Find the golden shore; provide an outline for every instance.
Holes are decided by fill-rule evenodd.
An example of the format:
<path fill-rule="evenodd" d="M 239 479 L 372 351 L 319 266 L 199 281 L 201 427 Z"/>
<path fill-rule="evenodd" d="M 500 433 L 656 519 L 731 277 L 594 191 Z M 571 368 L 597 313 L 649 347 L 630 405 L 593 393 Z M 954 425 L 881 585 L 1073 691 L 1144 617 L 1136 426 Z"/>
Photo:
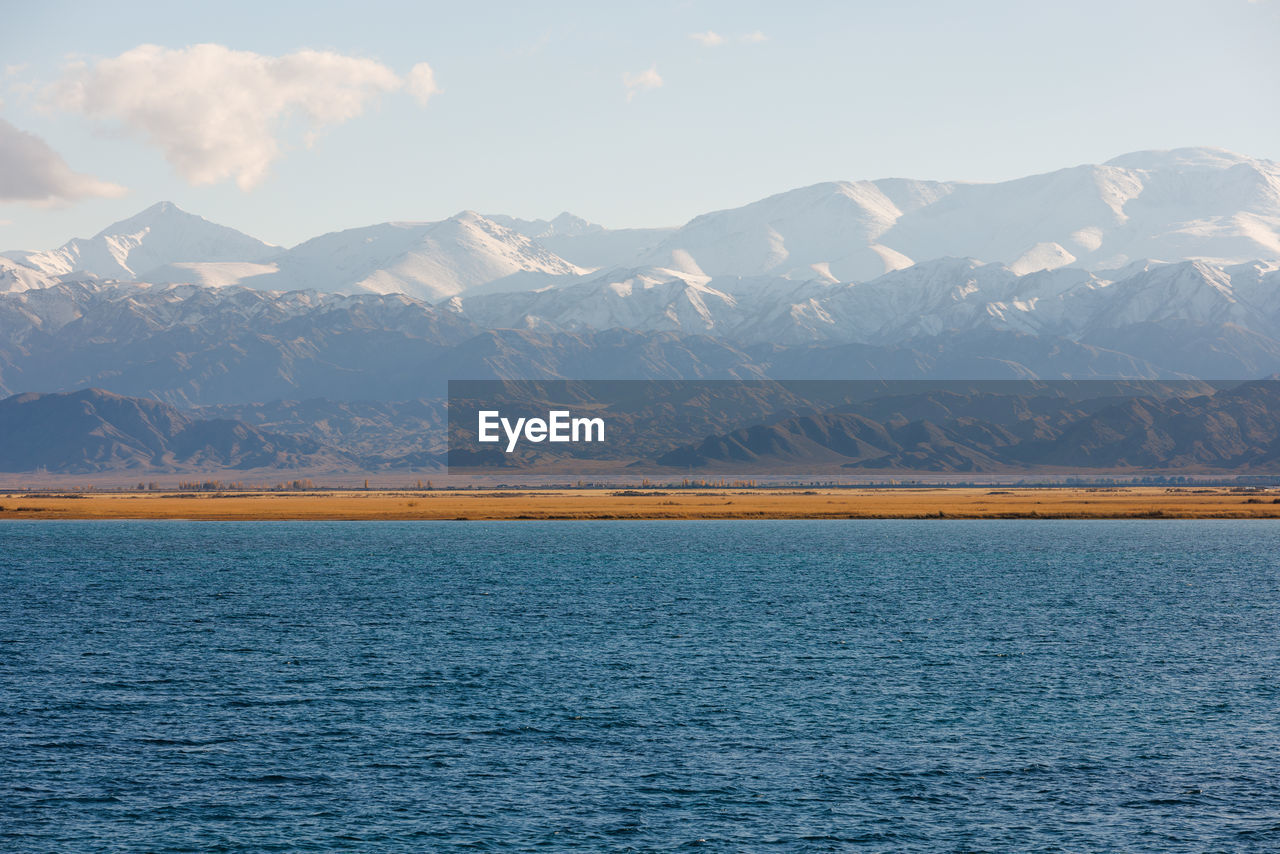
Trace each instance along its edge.
<path fill-rule="evenodd" d="M 1245 490 L 1221 488 L 938 488 L 901 489 L 838 488 L 826 489 L 640 489 L 237 492 L 0 493 L 0 519 L 362 520 L 726 519 L 977 518 L 1280 518 L 1280 490 Z"/>

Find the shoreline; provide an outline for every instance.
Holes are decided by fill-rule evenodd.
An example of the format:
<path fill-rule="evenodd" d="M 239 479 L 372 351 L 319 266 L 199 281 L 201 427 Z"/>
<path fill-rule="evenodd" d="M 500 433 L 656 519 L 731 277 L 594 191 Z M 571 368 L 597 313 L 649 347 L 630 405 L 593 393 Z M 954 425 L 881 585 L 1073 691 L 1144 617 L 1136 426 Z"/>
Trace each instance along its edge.
<path fill-rule="evenodd" d="M 687 490 L 641 489 L 543 489 L 257 492 L 164 492 L 60 493 L 0 492 L 0 520 L 108 520 L 115 519 L 217 521 L 412 521 L 863 519 L 1127 519 L 1280 518 L 1280 489 L 1141 487 L 1043 487 L 1029 488 L 943 487 L 895 490 L 845 488 L 789 489 L 758 487 Z"/>

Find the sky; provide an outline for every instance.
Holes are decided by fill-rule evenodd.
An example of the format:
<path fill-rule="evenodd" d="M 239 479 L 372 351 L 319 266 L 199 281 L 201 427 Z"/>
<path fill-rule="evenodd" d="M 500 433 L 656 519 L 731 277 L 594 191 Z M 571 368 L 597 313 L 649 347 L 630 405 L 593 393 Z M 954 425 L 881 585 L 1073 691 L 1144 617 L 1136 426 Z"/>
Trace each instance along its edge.
<path fill-rule="evenodd" d="M 392 220 L 439 220 L 465 209 L 545 219 L 566 210 L 610 227 L 678 225 L 694 216 L 820 181 L 904 177 L 945 180 L 999 181 L 1133 152 L 1204 144 L 1280 161 L 1280 0 L 1126 0 L 1059 2 L 777 2 L 517 3 L 126 2 L 95 6 L 61 0 L 0 0 L 0 249 L 46 249 L 96 231 L 162 200 L 284 247 L 329 231 Z"/>

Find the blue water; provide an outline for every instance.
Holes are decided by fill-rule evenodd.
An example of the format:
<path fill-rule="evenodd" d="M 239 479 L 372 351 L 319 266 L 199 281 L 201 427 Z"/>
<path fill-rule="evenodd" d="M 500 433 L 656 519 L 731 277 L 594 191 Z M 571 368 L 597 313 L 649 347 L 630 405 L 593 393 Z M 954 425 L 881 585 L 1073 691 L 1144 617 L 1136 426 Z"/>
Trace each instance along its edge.
<path fill-rule="evenodd" d="M 0 849 L 16 851 L 367 850 L 544 850 L 1163 851 L 1278 851 L 1280 839 L 1280 523 L 1241 521 L 838 521 L 827 522 L 239 523 L 0 523 Z"/>

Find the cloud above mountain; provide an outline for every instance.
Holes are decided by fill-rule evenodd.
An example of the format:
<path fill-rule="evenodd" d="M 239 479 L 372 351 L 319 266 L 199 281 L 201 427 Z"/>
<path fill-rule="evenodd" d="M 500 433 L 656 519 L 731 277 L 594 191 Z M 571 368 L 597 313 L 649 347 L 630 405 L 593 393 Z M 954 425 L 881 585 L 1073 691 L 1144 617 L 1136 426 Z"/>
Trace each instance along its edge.
<path fill-rule="evenodd" d="M 212 185 L 232 178 L 246 192 L 261 183 L 293 133 L 302 130 L 307 141 L 322 130 L 355 119 L 379 95 L 404 88 L 423 105 L 438 90 L 432 69 L 425 62 L 414 66 L 405 79 L 379 61 L 327 51 L 303 50 L 281 56 L 268 56 L 215 44 L 202 44 L 176 49 L 144 44 L 117 56 L 68 66 L 60 80 L 46 90 L 46 101 L 57 107 L 120 126 L 161 150 L 178 173 L 193 185 Z"/>
<path fill-rule="evenodd" d="M 38 136 L 21 130 L 0 118 L 0 202 L 25 202 L 39 204 L 52 204 L 62 202 L 72 202 L 95 197 L 119 197 L 127 192 L 124 187 L 72 170 L 63 158 Z"/>

